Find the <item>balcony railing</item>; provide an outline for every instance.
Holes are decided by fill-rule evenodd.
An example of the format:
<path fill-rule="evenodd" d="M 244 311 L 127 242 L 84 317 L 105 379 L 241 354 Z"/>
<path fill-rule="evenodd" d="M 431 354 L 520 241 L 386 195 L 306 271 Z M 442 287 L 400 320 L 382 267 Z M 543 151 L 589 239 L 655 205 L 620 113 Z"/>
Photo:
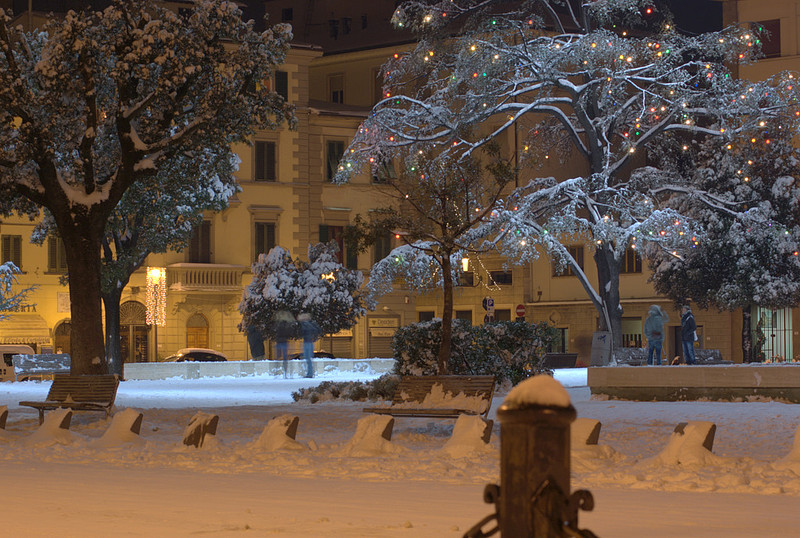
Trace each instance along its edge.
<path fill-rule="evenodd" d="M 173 291 L 205 291 L 209 292 L 232 291 L 242 291 L 242 275 L 246 268 L 239 265 L 183 263 L 167 266 L 167 274 L 168 290 Z"/>

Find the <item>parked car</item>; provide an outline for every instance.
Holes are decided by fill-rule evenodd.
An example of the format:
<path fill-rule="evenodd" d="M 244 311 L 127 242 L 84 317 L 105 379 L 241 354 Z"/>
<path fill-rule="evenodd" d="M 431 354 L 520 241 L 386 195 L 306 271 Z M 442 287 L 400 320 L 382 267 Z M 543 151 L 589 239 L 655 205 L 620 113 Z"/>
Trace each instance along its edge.
<path fill-rule="evenodd" d="M 34 354 L 34 350 L 29 345 L 0 345 L 0 381 L 13 381 L 15 378 L 14 370 L 12 360 L 13 355 L 19 354 L 28 355 Z"/>
<path fill-rule="evenodd" d="M 176 352 L 175 354 L 165 358 L 163 362 L 223 362 L 228 360 L 226 355 L 216 350 L 201 348 L 185 348 Z"/>
<path fill-rule="evenodd" d="M 314 353 L 314 358 L 320 358 L 333 359 L 336 357 L 332 353 L 322 350 L 315 350 Z M 289 356 L 290 359 L 302 359 L 304 358 L 302 353 L 295 353 Z"/>

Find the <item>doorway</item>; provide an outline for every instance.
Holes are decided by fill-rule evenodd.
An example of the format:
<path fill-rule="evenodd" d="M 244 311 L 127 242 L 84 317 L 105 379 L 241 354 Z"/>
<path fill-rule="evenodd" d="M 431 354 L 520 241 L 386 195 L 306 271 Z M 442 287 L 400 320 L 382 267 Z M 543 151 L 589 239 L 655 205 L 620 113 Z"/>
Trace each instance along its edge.
<path fill-rule="evenodd" d="M 143 304 L 136 301 L 126 301 L 120 305 L 120 343 L 121 355 L 124 363 L 141 362 L 148 362 L 148 345 L 149 329 L 146 323 L 146 308 Z"/>
<path fill-rule="evenodd" d="M 209 348 L 209 325 L 207 320 L 202 314 L 196 313 L 190 317 L 186 324 L 187 336 L 187 343 L 186 347 L 191 348 Z"/>

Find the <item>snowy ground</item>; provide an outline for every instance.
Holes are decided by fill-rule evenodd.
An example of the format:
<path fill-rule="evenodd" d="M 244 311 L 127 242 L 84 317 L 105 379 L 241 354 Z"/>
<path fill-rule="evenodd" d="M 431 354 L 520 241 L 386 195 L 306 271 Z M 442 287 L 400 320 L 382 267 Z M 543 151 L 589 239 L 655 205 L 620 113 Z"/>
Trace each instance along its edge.
<path fill-rule="evenodd" d="M 182 536 L 196 535 L 422 537 L 459 536 L 494 508 L 482 503 L 483 485 L 498 482 L 499 428 L 496 424 L 490 447 L 465 451 L 458 458 L 443 449 L 452 432 L 454 420 L 397 419 L 391 444 L 363 446 L 356 452 L 350 444 L 364 403 L 293 403 L 289 394 L 310 380 L 252 377 L 156 381 L 126 381 L 119 386 L 117 409 L 133 408 L 144 412 L 141 442 L 102 447 L 98 441 L 110 424 L 92 413 L 77 414 L 66 437 L 37 430 L 36 410 L 16 406 L 19 401 L 44 399 L 50 383 L 0 383 L 0 405 L 10 406 L 7 432 L 0 431 L 0 503 L 3 515 L 0 536 Z M 599 449 L 573 449 L 573 488 L 589 488 L 595 496 L 595 511 L 580 513 L 580 525 L 604 537 L 664 537 L 799 536 L 800 448 L 792 452 L 793 437 L 800 421 L 800 406 L 775 402 L 633 402 L 592 400 L 585 385 L 585 369 L 556 371 L 580 416 L 602 421 Z M 712 421 L 718 426 L 713 455 L 692 449 L 665 451 L 675 424 L 682 421 Z M 181 445 L 182 434 L 191 416 L 200 409 L 220 414 L 217 436 L 200 450 Z M 270 419 L 285 414 L 300 416 L 296 449 L 270 450 L 260 437 Z M 496 394 L 490 419 L 506 394 Z M 356 374 L 329 374 L 324 379 L 346 379 Z"/>

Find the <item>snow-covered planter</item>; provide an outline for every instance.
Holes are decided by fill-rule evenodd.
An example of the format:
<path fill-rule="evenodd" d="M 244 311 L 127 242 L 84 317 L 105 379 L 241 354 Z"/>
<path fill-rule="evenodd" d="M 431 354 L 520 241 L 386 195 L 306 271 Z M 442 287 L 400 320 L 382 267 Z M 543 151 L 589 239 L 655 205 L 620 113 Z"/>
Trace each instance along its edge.
<path fill-rule="evenodd" d="M 546 323 L 508 322 L 497 322 L 474 327 L 462 320 L 453 320 L 452 349 L 448 366 L 449 373 L 456 375 L 495 375 L 499 381 L 509 380 L 514 385 L 530 376 L 542 372 L 541 361 L 548 347 L 554 340 L 555 335 L 552 327 Z M 392 342 L 397 373 L 405 375 L 433 375 L 437 373 L 437 361 L 441 330 L 441 319 L 404 326 L 396 332 Z"/>

